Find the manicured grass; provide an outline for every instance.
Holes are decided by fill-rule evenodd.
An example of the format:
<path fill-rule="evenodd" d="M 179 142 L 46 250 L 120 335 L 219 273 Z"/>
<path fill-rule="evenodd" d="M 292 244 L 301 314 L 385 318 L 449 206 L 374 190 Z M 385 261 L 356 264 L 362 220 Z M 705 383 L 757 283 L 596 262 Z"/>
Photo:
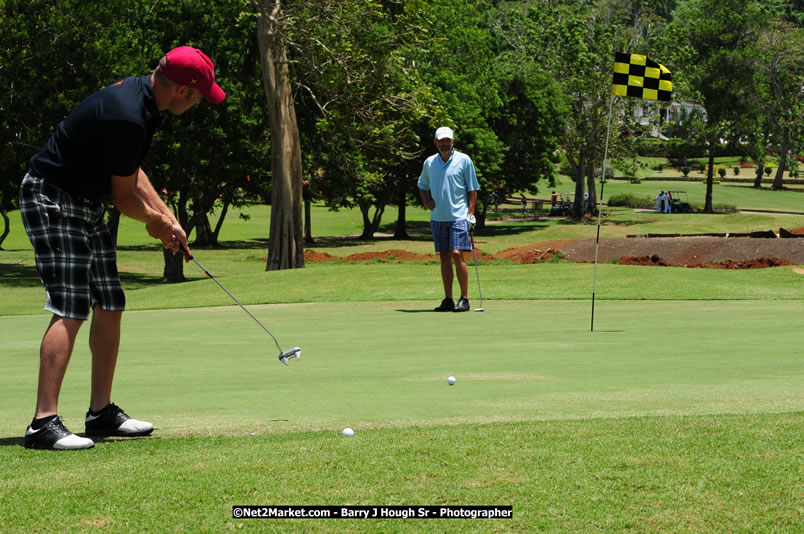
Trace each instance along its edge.
<path fill-rule="evenodd" d="M 137 223 L 122 221 L 119 259 L 129 301 L 113 399 L 132 414 L 157 425 L 153 438 L 104 441 L 88 452 L 54 453 L 22 449 L 20 437 L 33 412 L 39 343 L 48 320 L 28 241 L 16 226 L 0 254 L 1 327 L 4 347 L 0 354 L 0 530 L 11 532 L 137 532 L 254 530 L 280 532 L 518 532 L 549 531 L 800 532 L 804 523 L 801 465 L 804 458 L 804 368 L 796 319 L 804 314 L 800 296 L 804 278 L 788 268 L 740 271 L 599 265 L 594 333 L 589 331 L 592 266 L 571 264 L 516 265 L 499 263 L 480 265 L 486 313 L 433 314 L 440 292 L 437 264 L 309 264 L 301 270 L 264 272 L 269 208 L 254 206 L 247 221 L 230 215 L 222 233 L 223 249 L 194 249 L 197 258 L 288 346 L 302 346 L 302 360 L 282 367 L 273 340 L 192 264 L 184 267 L 190 283 L 161 284 L 162 256 Z M 513 505 L 511 520 L 234 520 L 231 516 L 234 504 L 275 505 Z M 799 215 L 663 215 L 608 209 L 601 233 L 606 236 L 646 233 L 737 231 L 804 226 Z M 314 236 L 322 236 L 320 249 L 341 256 L 361 251 L 399 248 L 430 253 L 429 239 L 364 243 L 339 236 L 359 232 L 359 214 L 314 209 Z M 551 220 L 493 224 L 478 235 L 480 249 L 492 251 L 563 237 L 594 237 L 595 225 Z M 88 400 L 90 367 L 86 326 L 81 332 L 62 390 L 60 410 L 68 427 L 80 432 Z M 407 210 L 412 229 L 426 224 L 426 213 Z M 353 438 L 340 436 L 345 425 L 357 430 Z"/>
<path fill-rule="evenodd" d="M 792 190 L 774 191 L 768 188 L 756 190 L 750 184 L 726 183 L 713 185 L 713 203 L 732 205 L 745 210 L 751 210 L 783 212 L 804 213 L 804 194 L 799 190 Z M 647 181 L 637 184 L 616 180 L 618 181 L 608 181 L 604 187 L 604 201 L 616 194 L 630 193 L 637 197 L 649 197 L 653 200 L 660 191 L 675 190 L 687 191 L 690 204 L 703 206 L 705 201 L 706 184 L 699 180 L 694 182 L 654 181 Z"/>
<path fill-rule="evenodd" d="M 346 302 L 261 306 L 251 308 L 286 344 L 303 346 L 302 360 L 283 368 L 267 335 L 236 307 L 130 312 L 127 317 L 114 399 L 133 414 L 155 421 L 156 437 L 138 440 L 109 440 L 91 451 L 55 454 L 19 448 L 21 431 L 30 416 L 38 341 L 47 316 L 0 317 L 6 348 L 0 357 L 4 386 L 0 391 L 0 432 L 4 529 L 13 532 L 66 529 L 153 532 L 169 530 L 214 531 L 242 527 L 283 531 L 490 531 L 618 531 L 628 528 L 701 532 L 710 530 L 793 531 L 801 524 L 801 459 L 804 367 L 797 340 L 781 317 L 801 316 L 804 306 L 798 301 L 655 302 L 600 302 L 597 312 L 598 332 L 588 332 L 589 303 L 566 301 L 501 301 L 488 303 L 486 313 L 432 314 L 418 300 L 381 303 Z M 287 521 L 243 522 L 230 519 L 232 504 L 506 504 L 515 507 L 512 521 L 393 521 L 387 522 Z M 67 426 L 80 430 L 87 401 L 88 358 L 83 330 L 62 392 L 61 407 Z M 356 429 L 355 438 L 340 437 L 345 425 Z M 448 374 L 458 377 L 455 387 L 445 384 Z"/>
<path fill-rule="evenodd" d="M 175 438 L 109 443 L 87 452 L 59 454 L 20 452 L 10 457 L 3 446 L 4 532 L 16 533 L 61 530 L 76 532 L 218 532 L 234 530 L 281 532 L 624 532 L 800 532 L 802 511 L 800 477 L 796 483 L 794 458 L 801 459 L 803 415 L 799 414 L 630 418 L 417 427 L 359 431 L 354 438 L 345 439 L 333 431 Z M 232 519 L 232 504 L 287 504 L 307 505 L 334 504 L 513 504 L 512 520 L 441 519 L 437 520 Z"/>

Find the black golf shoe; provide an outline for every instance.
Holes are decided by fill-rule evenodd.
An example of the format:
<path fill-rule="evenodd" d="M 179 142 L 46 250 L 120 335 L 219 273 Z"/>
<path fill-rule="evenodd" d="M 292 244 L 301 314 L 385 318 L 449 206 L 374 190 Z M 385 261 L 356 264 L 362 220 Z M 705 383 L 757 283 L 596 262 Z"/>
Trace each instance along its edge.
<path fill-rule="evenodd" d="M 149 422 L 142 421 L 131 418 L 120 408 L 113 403 L 111 403 L 99 412 L 88 411 L 86 416 L 85 425 L 86 434 L 100 436 L 117 436 L 128 437 L 145 436 L 151 434 L 155 427 Z"/>
<path fill-rule="evenodd" d="M 69 431 L 63 424 L 59 416 L 57 416 L 38 429 L 34 429 L 32 425 L 27 427 L 24 438 L 24 447 L 31 449 L 60 450 L 65 450 L 86 449 L 94 447 L 94 442 L 90 439 L 78 436 Z"/>
<path fill-rule="evenodd" d="M 446 312 L 453 311 L 455 307 L 455 304 L 452 298 L 445 298 L 438 307 L 434 308 L 434 311 L 439 312 Z"/>
<path fill-rule="evenodd" d="M 456 312 L 464 312 L 469 311 L 470 307 L 470 305 L 468 299 L 464 298 L 460 298 L 458 304 L 454 307 L 453 311 Z"/>

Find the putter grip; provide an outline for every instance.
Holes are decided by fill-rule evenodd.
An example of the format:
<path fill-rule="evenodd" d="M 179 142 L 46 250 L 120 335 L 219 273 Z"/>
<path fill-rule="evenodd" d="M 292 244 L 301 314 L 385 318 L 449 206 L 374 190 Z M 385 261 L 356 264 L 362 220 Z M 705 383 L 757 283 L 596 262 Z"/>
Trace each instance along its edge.
<path fill-rule="evenodd" d="M 180 244 L 179 247 L 187 262 L 194 259 L 192 255 L 184 246 Z"/>

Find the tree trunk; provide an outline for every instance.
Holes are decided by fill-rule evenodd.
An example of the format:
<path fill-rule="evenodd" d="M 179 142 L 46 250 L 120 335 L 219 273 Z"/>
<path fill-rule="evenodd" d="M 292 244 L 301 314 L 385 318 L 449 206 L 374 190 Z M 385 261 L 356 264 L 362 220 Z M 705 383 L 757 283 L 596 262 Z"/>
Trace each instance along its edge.
<path fill-rule="evenodd" d="M 174 283 L 178 283 L 186 281 L 183 272 L 184 263 L 182 254 L 173 255 L 171 251 L 165 250 L 163 252 L 164 265 L 163 272 L 163 282 Z M 175 215 L 179 223 L 184 230 L 187 236 L 190 236 L 197 220 L 198 214 L 191 220 L 186 208 L 187 202 L 187 193 L 183 190 L 179 195 L 178 201 L 172 208 Z"/>
<path fill-rule="evenodd" d="M 764 168 L 765 164 L 764 160 L 758 160 L 757 163 L 757 171 L 756 176 L 753 187 L 757 189 L 761 189 L 762 185 L 762 179 L 764 172 Z"/>
<path fill-rule="evenodd" d="M 175 283 L 187 281 L 183 274 L 183 264 L 184 262 L 182 253 L 173 254 L 171 250 L 163 249 L 164 265 L 163 278 L 163 282 Z"/>
<path fill-rule="evenodd" d="M 408 239 L 409 237 L 406 231 L 406 209 L 407 193 L 405 184 L 401 183 L 399 187 L 398 208 L 398 217 L 396 223 L 394 237 L 396 239 Z"/>
<path fill-rule="evenodd" d="M 216 246 L 218 245 L 219 234 L 228 211 L 230 204 L 229 200 L 225 200 L 222 208 L 221 213 L 214 229 L 211 236 L 213 245 Z"/>
<path fill-rule="evenodd" d="M 210 225 L 208 216 L 205 214 L 199 218 L 198 222 L 195 227 L 196 233 L 196 237 L 194 243 L 195 246 L 209 246 L 214 245 L 214 239 L 212 236 L 212 230 Z"/>
<path fill-rule="evenodd" d="M 588 173 L 587 182 L 588 198 L 586 204 L 586 212 L 592 215 L 596 215 L 597 211 L 596 202 L 596 192 L 595 177 L 594 166 L 590 166 L 591 168 L 586 172 Z M 605 169 L 602 170 L 605 172 Z"/>
<path fill-rule="evenodd" d="M 2 244 L 10 232 L 10 220 L 8 215 L 6 211 L 2 210 L 0 213 L 3 219 L 4 223 L 4 229 L 2 234 L 0 237 L 0 250 L 2 250 Z"/>
<path fill-rule="evenodd" d="M 375 211 L 373 217 L 368 216 L 372 206 L 371 202 L 358 202 L 361 212 L 363 220 L 363 231 L 360 237 L 361 240 L 369 240 L 373 239 L 374 235 L 378 228 L 381 222 L 382 216 L 384 212 L 385 204 L 375 206 Z"/>
<path fill-rule="evenodd" d="M 304 236 L 305 244 L 314 244 L 315 242 L 312 236 L 311 229 L 311 200 L 304 200 Z"/>
<path fill-rule="evenodd" d="M 282 26 L 282 9 L 279 0 L 252 0 L 258 13 L 257 28 L 265 94 L 266 94 L 271 133 L 272 155 L 272 185 L 270 238 L 266 271 L 304 267 L 304 252 L 302 198 L 302 166 L 299 135 L 291 86 L 289 78 L 288 63 Z"/>
<path fill-rule="evenodd" d="M 713 192 L 714 158 L 714 148 L 710 148 L 708 163 L 705 200 L 704 213 L 713 213 L 713 204 L 712 200 Z"/>
<path fill-rule="evenodd" d="M 789 134 L 786 130 L 783 137 L 781 149 L 779 153 L 779 161 L 775 177 L 772 188 L 774 190 L 781 190 L 784 188 L 783 183 L 784 174 L 787 164 L 787 159 L 790 146 L 789 138 Z"/>
<path fill-rule="evenodd" d="M 580 154 L 578 166 L 575 175 L 575 196 L 573 206 L 573 217 L 579 219 L 583 218 L 584 214 L 584 206 L 585 178 L 586 172 L 585 168 L 586 164 L 586 159 L 583 153 Z"/>

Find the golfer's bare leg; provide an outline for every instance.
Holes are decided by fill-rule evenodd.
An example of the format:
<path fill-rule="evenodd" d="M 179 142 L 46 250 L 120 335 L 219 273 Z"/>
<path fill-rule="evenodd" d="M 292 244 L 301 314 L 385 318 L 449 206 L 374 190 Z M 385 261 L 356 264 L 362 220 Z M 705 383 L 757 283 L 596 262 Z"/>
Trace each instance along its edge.
<path fill-rule="evenodd" d="M 54 315 L 47 329 L 40 346 L 40 363 L 36 410 L 35 418 L 41 418 L 57 414 L 60 390 L 73 349 L 77 334 L 84 321 Z"/>
<path fill-rule="evenodd" d="M 94 310 L 90 330 L 89 344 L 92 354 L 92 382 L 90 408 L 94 411 L 99 411 L 108 405 L 111 401 L 111 394 L 120 342 L 120 328 L 122 315 L 122 311 L 105 311 L 96 306 Z"/>
<path fill-rule="evenodd" d="M 440 251 L 441 275 L 445 293 L 445 298 L 449 298 L 452 299 L 453 279 L 454 279 L 452 267 L 452 263 L 451 252 L 447 251 Z"/>
<path fill-rule="evenodd" d="M 464 260 L 462 251 L 458 250 L 452 250 L 452 260 L 455 265 L 455 269 L 461 292 L 461 298 L 465 298 L 468 299 L 468 268 Z"/>

